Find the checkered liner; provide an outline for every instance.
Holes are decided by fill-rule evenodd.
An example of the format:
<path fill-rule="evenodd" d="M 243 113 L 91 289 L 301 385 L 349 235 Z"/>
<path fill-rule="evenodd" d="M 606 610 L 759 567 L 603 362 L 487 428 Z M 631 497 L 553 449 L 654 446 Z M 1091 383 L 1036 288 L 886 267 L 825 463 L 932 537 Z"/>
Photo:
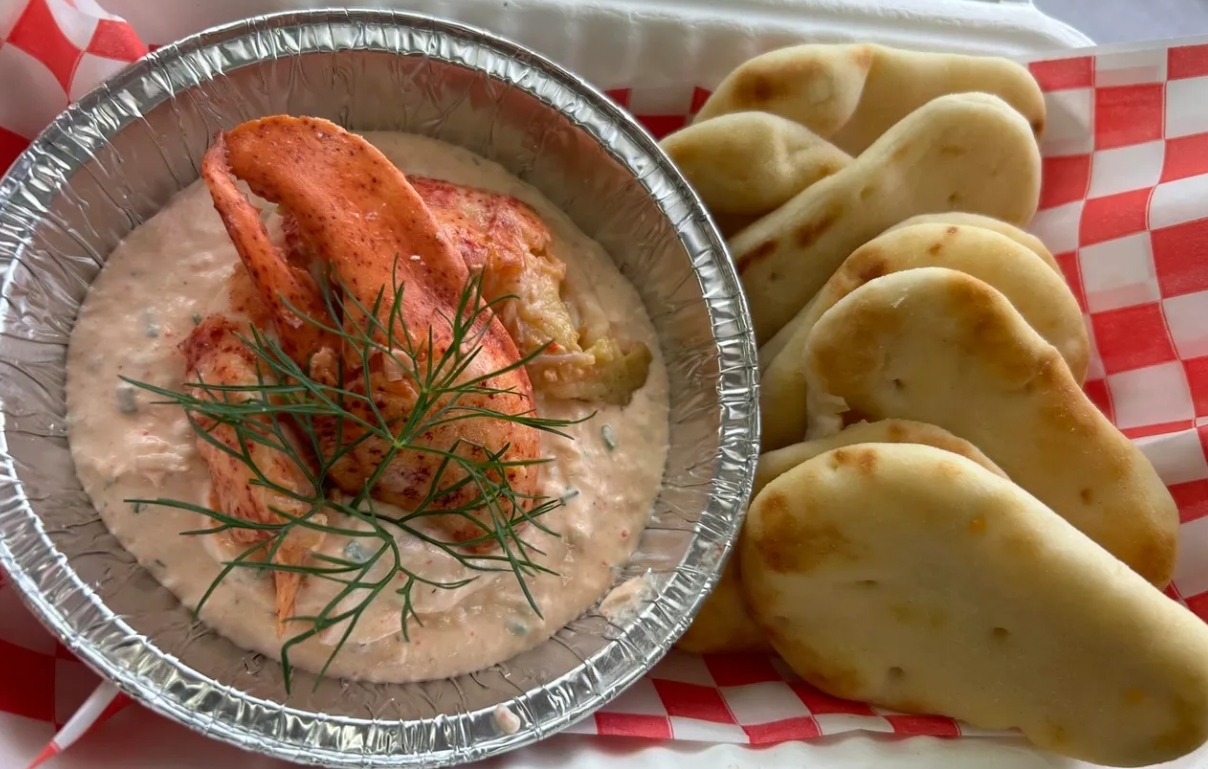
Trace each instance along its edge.
<path fill-rule="evenodd" d="M 1197 250 L 1208 245 L 1208 45 L 1197 44 L 1042 61 L 1030 65 L 1047 94 L 1050 118 L 1043 147 L 1045 184 L 1034 229 L 1054 251 L 1081 305 L 1096 346 L 1087 393 L 1149 456 L 1179 503 L 1182 553 L 1170 595 L 1208 619 L 1208 263 Z M 798 680 L 777 658 L 758 656 L 693 656 L 673 653 L 649 675 L 611 704 L 571 730 L 581 733 L 760 744 L 861 730 L 910 735 L 966 736 L 984 733 L 946 718 L 900 715 L 826 696 Z M 71 100 L 146 51 L 129 27 L 88 0 L 0 0 L 0 170 L 5 169 L 32 137 Z M 0 758 L 52 754 L 126 703 L 104 689 L 85 704 L 80 716 L 46 746 L 98 682 L 20 607 L 11 588 L 0 583 L 0 735 L 18 735 L 15 745 L 0 739 Z M 636 87 L 608 92 L 659 137 L 683 126 L 710 94 L 703 87 L 646 89 Z"/>

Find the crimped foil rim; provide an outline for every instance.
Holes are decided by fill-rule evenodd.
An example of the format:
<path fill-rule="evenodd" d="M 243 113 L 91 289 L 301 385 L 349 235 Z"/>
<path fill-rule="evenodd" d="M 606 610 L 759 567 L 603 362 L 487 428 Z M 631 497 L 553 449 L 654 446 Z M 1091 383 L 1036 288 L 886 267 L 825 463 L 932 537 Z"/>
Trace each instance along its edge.
<path fill-rule="evenodd" d="M 109 138 L 151 108 L 188 87 L 266 58 L 353 49 L 397 53 L 399 49 L 368 43 L 350 46 L 336 42 L 286 48 L 268 32 L 325 25 L 412 27 L 475 45 L 514 63 L 507 82 L 556 109 L 590 134 L 649 191 L 658 187 L 672 192 L 655 200 L 689 254 L 704 297 L 718 354 L 719 438 L 709 500 L 695 539 L 727 554 L 732 546 L 749 496 L 758 453 L 757 358 L 746 302 L 734 267 L 701 202 L 649 133 L 596 89 L 533 51 L 482 30 L 421 15 L 381 10 L 316 10 L 273 14 L 214 28 L 157 50 L 79 100 L 55 120 L 16 161 L 0 183 L 0 258 L 4 263 L 3 295 L 7 296 L 16 272 L 13 267 L 30 240 L 29 211 L 46 207 Z M 351 749 L 354 743 L 374 745 L 373 739 L 349 741 L 345 735 L 399 727 L 401 722 L 332 716 L 295 709 L 224 688 L 228 717 L 204 716 L 181 701 L 172 689 L 149 684 L 153 667 L 172 674 L 173 681 L 217 685 L 160 650 L 106 607 L 55 547 L 23 490 L 5 433 L 0 435 L 1 534 L 34 532 L 33 544 L 14 549 L 0 536 L 0 561 L 25 601 L 74 653 L 128 694 L 162 715 L 231 744 L 283 759 L 335 767 L 447 765 L 485 758 L 539 740 L 592 713 L 646 673 L 686 628 L 720 575 L 719 568 L 706 573 L 693 594 L 691 580 L 703 577 L 687 557 L 676 567 L 668 587 L 678 582 L 688 604 L 669 624 L 645 611 L 597 653 L 564 676 L 509 701 L 528 712 L 545 713 L 514 734 L 484 742 L 474 740 L 474 723 L 493 717 L 493 708 L 404 724 L 408 727 L 439 726 L 458 735 L 452 748 L 442 753 L 388 753 Z M 643 623 L 661 641 L 602 691 L 595 683 L 592 663 L 629 638 Z M 574 95 L 575 115 L 541 91 L 545 85 Z M 54 601 L 34 575 L 50 567 L 59 571 Z M 304 743 L 280 737 L 289 718 L 289 732 L 318 737 Z M 465 67 L 473 64 L 426 50 L 424 54 Z M 585 113 L 607 129 L 605 136 L 582 118 Z M 0 312 L 0 333 L 9 325 L 7 304 Z M 64 595 L 74 598 L 71 612 L 64 612 Z M 278 729 L 256 721 L 275 716 Z M 206 57 L 220 46 L 225 59 Z M 118 660 L 113 650 L 120 645 L 125 659 Z M 558 707 L 532 707 L 555 700 Z M 132 651 L 140 664 L 130 666 Z"/>

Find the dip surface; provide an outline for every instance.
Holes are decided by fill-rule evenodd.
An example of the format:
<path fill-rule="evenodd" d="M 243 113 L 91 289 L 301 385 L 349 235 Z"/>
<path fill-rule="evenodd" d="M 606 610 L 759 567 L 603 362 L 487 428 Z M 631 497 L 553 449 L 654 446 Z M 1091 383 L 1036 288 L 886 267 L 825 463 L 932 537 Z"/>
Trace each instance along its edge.
<path fill-rule="evenodd" d="M 366 133 L 367 138 L 404 171 L 512 195 L 533 207 L 553 234 L 552 254 L 567 264 L 566 296 L 584 324 L 609 324 L 614 335 L 646 343 L 654 355 L 647 381 L 627 407 L 536 397 L 541 417 L 589 420 L 564 429 L 573 439 L 542 435 L 542 454 L 554 460 L 542 468 L 542 495 L 567 499 L 566 504 L 541 519 L 554 535 L 527 526 L 521 537 L 537 551 L 534 560 L 554 572 L 526 580 L 543 616 L 534 614 L 511 572 L 486 574 L 470 570 L 418 540 L 400 541 L 408 567 L 445 582 L 478 577 L 460 589 L 416 586 L 411 597 L 424 623 L 408 622 L 409 640 L 400 634 L 401 597 L 386 592 L 376 597 L 327 671 L 334 677 L 396 682 L 442 678 L 488 667 L 538 645 L 597 601 L 614 582 L 613 568 L 627 562 L 650 516 L 663 474 L 668 442 L 668 401 L 666 372 L 653 328 L 638 295 L 601 248 L 536 191 L 499 166 L 462 149 L 424 137 L 391 133 Z M 181 532 L 209 527 L 210 521 L 200 514 L 154 505 L 134 506 L 125 499 L 170 499 L 209 506 L 209 472 L 196 449 L 196 436 L 181 407 L 153 404 L 159 397 L 121 382 L 119 376 L 179 391 L 183 385 L 184 361 L 177 347 L 203 315 L 228 308 L 227 281 L 239 258 L 200 180 L 176 195 L 162 211 L 131 233 L 115 250 L 88 293 L 72 334 L 66 365 L 70 444 L 80 479 L 109 529 L 143 566 L 192 609 L 197 606 L 232 553 L 213 536 L 181 536 Z M 282 642 L 308 625 L 287 626 L 285 638 L 278 638 L 271 578 L 238 568 L 209 596 L 200 617 L 209 627 L 245 648 L 279 659 Z M 322 668 L 342 632 L 342 625 L 291 649 L 292 665 L 315 672 Z M 337 594 L 339 584 L 310 576 L 298 596 L 297 615 L 314 615 Z M 319 552 L 353 558 L 357 542 L 329 534 Z"/>

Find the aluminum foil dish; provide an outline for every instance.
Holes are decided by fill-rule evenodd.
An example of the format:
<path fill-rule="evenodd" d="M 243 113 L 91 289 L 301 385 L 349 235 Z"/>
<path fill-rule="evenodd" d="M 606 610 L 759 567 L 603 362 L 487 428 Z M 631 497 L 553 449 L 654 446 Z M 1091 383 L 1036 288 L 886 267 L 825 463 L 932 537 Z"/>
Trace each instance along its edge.
<path fill-rule="evenodd" d="M 412 15 L 373 11 L 320 11 L 277 15 L 212 30 L 159 50 L 79 101 L 40 136 L 0 183 L 0 256 L 5 263 L 0 329 L 3 477 L 0 481 L 0 563 L 33 609 L 79 657 L 152 709 L 216 738 L 279 758 L 329 766 L 440 766 L 476 760 L 543 738 L 590 714 L 648 671 L 693 619 L 735 537 L 750 489 L 758 442 L 755 350 L 745 303 L 722 242 L 695 195 L 645 131 L 591 87 L 530 51 L 475 29 Z M 357 132 L 401 131 L 442 140 L 498 163 L 545 196 L 606 251 L 646 308 L 668 380 L 668 454 L 647 527 L 627 563 L 612 571 L 613 586 L 642 583 L 627 611 L 601 610 L 601 602 L 537 647 L 473 673 L 417 683 L 354 681 L 297 672 L 287 695 L 279 662 L 239 647 L 199 621 L 112 536 L 78 479 L 67 437 L 66 352 L 81 303 L 115 246 L 198 178 L 200 163 L 215 134 L 257 117 L 281 114 L 325 118 Z"/>

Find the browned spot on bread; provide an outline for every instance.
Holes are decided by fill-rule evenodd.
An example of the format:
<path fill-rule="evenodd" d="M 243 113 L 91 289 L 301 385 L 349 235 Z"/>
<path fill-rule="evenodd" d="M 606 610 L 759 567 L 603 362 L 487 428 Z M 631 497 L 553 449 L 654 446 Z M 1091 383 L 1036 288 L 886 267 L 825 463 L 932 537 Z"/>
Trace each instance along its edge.
<path fill-rule="evenodd" d="M 934 256 L 939 254 L 943 248 L 943 244 L 940 242 L 936 242 L 929 247 L 927 251 L 930 255 Z"/>
<path fill-rule="evenodd" d="M 822 215 L 802 222 L 795 230 L 795 236 L 798 247 L 807 248 L 836 224 L 844 212 L 842 205 L 837 203 L 831 205 Z"/>
<path fill-rule="evenodd" d="M 753 60 L 734 74 L 733 99 L 737 107 L 760 108 L 777 99 L 785 97 L 803 89 L 803 85 L 818 77 L 826 78 L 831 65 L 813 56 L 791 58 L 780 57 L 769 61 Z"/>
<path fill-rule="evenodd" d="M 886 260 L 880 249 L 870 248 L 860 250 L 858 257 L 853 260 L 853 264 L 847 269 L 842 270 L 841 276 L 849 272 L 854 272 L 855 282 L 848 291 L 844 292 L 845 295 L 859 286 L 883 276 L 888 273 Z"/>
<path fill-rule="evenodd" d="M 947 199 L 948 205 L 954 207 L 959 205 L 963 199 L 963 195 L 960 193 L 955 191 L 950 193 Z"/>
<path fill-rule="evenodd" d="M 903 624 L 913 624 L 917 619 L 917 611 L 912 605 L 899 603 L 900 604 L 892 604 L 889 608 L 891 615 L 899 622 Z"/>
<path fill-rule="evenodd" d="M 876 450 L 871 448 L 858 448 L 848 447 L 832 450 L 832 456 L 836 469 L 840 467 L 852 467 L 859 473 L 866 475 L 871 475 L 875 473 L 878 461 Z"/>
<path fill-rule="evenodd" d="M 962 353 L 983 361 L 995 371 L 996 379 L 1005 386 L 1014 385 L 1022 389 L 1027 382 L 1038 374 L 1048 355 L 1064 364 L 1055 348 L 1047 347 L 1038 349 L 1019 338 L 1030 334 L 1030 328 L 1014 308 L 995 290 L 973 277 L 957 273 L 948 283 L 948 301 L 952 318 L 961 322 L 961 334 L 958 343 Z"/>
<path fill-rule="evenodd" d="M 1124 699 L 1129 704 L 1136 705 L 1142 703 L 1147 698 L 1144 690 L 1137 688 L 1130 688 L 1124 692 Z"/>
<path fill-rule="evenodd" d="M 859 199 L 866 202 L 868 200 L 875 194 L 876 190 L 874 186 L 870 185 L 862 188 L 859 193 Z"/>
<path fill-rule="evenodd" d="M 933 472 L 935 473 L 937 482 L 947 485 L 958 483 L 962 480 L 965 471 L 963 467 L 945 457 L 933 465 Z M 920 441 L 920 443 L 925 443 L 933 446 L 929 441 Z M 934 447 L 944 449 L 943 445 Z"/>
<path fill-rule="evenodd" d="M 829 457 L 829 466 L 832 471 L 838 470 L 848 462 L 848 460 L 845 454 L 845 449 L 840 448 L 831 451 Z"/>
<path fill-rule="evenodd" d="M 738 256 L 738 265 L 740 274 L 750 267 L 765 259 L 775 253 L 778 249 L 778 243 L 774 240 L 769 240 L 763 242 L 754 248 L 747 252 Z"/>
<path fill-rule="evenodd" d="M 1044 118 L 1038 118 L 1031 121 L 1030 126 L 1034 135 L 1038 137 L 1044 132 L 1045 126 L 1045 122 Z"/>
<path fill-rule="evenodd" d="M 886 431 L 888 440 L 893 443 L 899 443 L 906 441 L 907 432 L 903 426 L 897 422 L 891 422 L 888 426 Z"/>
<path fill-rule="evenodd" d="M 756 503 L 761 508 L 766 519 L 773 516 L 790 515 L 790 502 L 786 496 L 782 493 L 772 490 L 761 494 Z"/>
<path fill-rule="evenodd" d="M 1004 643 L 1010 638 L 1010 632 L 1007 628 L 1001 627 L 993 627 L 991 633 L 992 637 L 995 641 Z"/>
<path fill-rule="evenodd" d="M 971 519 L 967 525 L 968 533 L 975 534 L 981 534 L 986 531 L 987 525 L 985 518 L 979 515 Z"/>
<path fill-rule="evenodd" d="M 1092 488 L 1087 487 L 1080 490 L 1080 498 L 1083 504 L 1091 504 L 1094 498 L 1094 492 Z"/>
<path fill-rule="evenodd" d="M 851 340 L 878 338 L 883 336 L 897 324 L 896 312 L 892 307 L 876 304 L 869 304 L 852 313 L 838 333 L 812 334 L 807 343 L 806 349 L 815 370 L 821 375 L 820 382 L 825 388 L 827 382 L 842 383 L 854 381 L 876 367 L 877 352 L 869 345 L 855 345 Z M 845 424 L 851 424 L 863 420 L 874 421 L 885 416 L 869 410 L 869 404 L 859 401 L 854 397 L 847 397 L 849 410 L 845 416 Z"/>
<path fill-rule="evenodd" d="M 757 502 L 760 524 L 753 544 L 770 570 L 780 573 L 804 573 L 810 571 L 829 558 L 840 557 L 851 559 L 857 556 L 855 547 L 836 526 L 831 523 L 811 520 L 807 510 L 794 510 L 791 501 L 781 493 L 765 491 Z M 800 500 L 796 507 L 805 507 L 809 502 Z"/>
<path fill-rule="evenodd" d="M 960 157 L 966 154 L 968 150 L 967 148 L 959 145 L 942 145 L 939 152 L 942 156 L 955 157 Z"/>
<path fill-rule="evenodd" d="M 767 490 L 756 500 L 760 515 L 760 526 L 752 532 L 754 545 L 773 570 L 782 572 L 792 570 L 788 567 L 792 562 L 792 548 L 785 546 L 784 538 L 799 535 L 799 528 L 791 510 L 789 500 L 782 494 Z"/>
<path fill-rule="evenodd" d="M 739 73 L 736 79 L 734 90 L 734 102 L 739 105 L 760 106 L 765 104 L 777 95 L 778 88 L 777 84 L 772 78 L 760 71 L 747 71 Z"/>
<path fill-rule="evenodd" d="M 951 236 L 956 235 L 959 231 L 959 227 L 955 225 L 950 225 L 952 226 L 948 226 L 945 232 L 946 236 Z"/>

